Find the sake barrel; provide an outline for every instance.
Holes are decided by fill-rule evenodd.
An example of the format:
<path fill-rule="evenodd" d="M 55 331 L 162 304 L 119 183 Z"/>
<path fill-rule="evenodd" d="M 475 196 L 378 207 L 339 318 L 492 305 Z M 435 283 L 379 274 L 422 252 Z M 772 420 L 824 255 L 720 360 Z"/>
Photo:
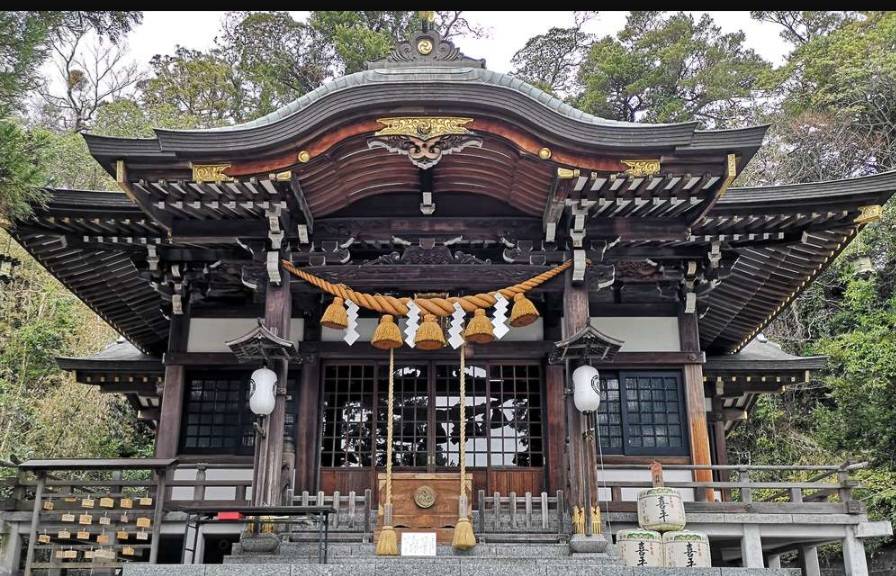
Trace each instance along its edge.
<path fill-rule="evenodd" d="M 688 531 L 671 531 L 663 534 L 664 563 L 666 567 L 711 567 L 711 560 L 709 542 L 707 536 L 703 533 Z"/>
<path fill-rule="evenodd" d="M 633 567 L 663 567 L 663 548 L 662 535 L 656 531 L 641 529 L 621 530 L 617 532 L 616 543 L 625 565 Z"/>
<path fill-rule="evenodd" d="M 661 532 L 682 530 L 686 524 L 684 508 L 680 495 L 676 489 L 665 487 L 656 487 L 641 491 L 638 498 L 638 515 L 639 525 L 643 528 Z"/>

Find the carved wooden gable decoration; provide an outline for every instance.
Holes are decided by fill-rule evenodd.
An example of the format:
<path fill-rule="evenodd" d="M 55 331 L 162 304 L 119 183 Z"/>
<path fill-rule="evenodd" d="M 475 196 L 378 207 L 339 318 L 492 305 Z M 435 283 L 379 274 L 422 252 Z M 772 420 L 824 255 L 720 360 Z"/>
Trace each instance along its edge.
<path fill-rule="evenodd" d="M 391 152 L 406 155 L 413 165 L 425 170 L 431 168 L 439 162 L 444 154 L 450 154 L 471 146 L 481 147 L 483 141 L 465 127 L 473 121 L 473 118 L 453 117 L 395 117 L 378 119 L 383 128 L 374 133 L 374 137 L 368 140 L 368 148 L 382 147 Z"/>

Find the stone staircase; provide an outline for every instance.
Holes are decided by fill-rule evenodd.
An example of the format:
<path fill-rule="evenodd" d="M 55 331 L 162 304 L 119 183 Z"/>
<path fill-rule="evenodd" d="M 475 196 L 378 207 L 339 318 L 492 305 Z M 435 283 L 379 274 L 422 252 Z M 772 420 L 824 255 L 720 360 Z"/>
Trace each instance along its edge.
<path fill-rule="evenodd" d="M 607 554 L 578 554 L 572 557 L 566 544 L 480 544 L 470 551 L 456 552 L 449 546 L 437 546 L 437 557 L 376 557 L 373 544 L 347 543 L 330 543 L 327 564 L 318 564 L 316 543 L 282 542 L 279 554 L 249 554 L 240 552 L 238 545 L 234 545 L 234 553 L 219 565 L 168 565 L 128 564 L 124 566 L 123 576 L 799 576 L 799 570 L 783 569 L 711 568 L 633 568 L 622 566 L 611 547 Z"/>

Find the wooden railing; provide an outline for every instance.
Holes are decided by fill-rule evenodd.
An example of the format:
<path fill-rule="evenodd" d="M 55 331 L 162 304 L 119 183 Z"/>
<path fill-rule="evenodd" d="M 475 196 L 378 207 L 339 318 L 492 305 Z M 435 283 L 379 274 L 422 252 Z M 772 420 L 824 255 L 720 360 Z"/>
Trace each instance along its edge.
<path fill-rule="evenodd" d="M 174 460 L 124 459 L 120 460 L 59 460 L 31 461 L 18 465 L 0 462 L 0 470 L 7 474 L 0 482 L 0 500 L 10 523 L 31 523 L 26 562 L 28 570 L 67 567 L 108 567 L 131 561 L 156 561 L 159 530 L 171 505 L 247 505 L 251 482 L 248 478 L 214 478 L 216 470 L 244 470 L 248 467 L 233 464 L 195 463 L 180 465 Z M 865 506 L 852 495 L 859 485 L 850 475 L 865 464 L 845 464 L 833 466 L 733 466 L 666 465 L 664 471 L 712 470 L 718 481 L 665 480 L 664 485 L 693 493 L 694 500 L 685 503 L 688 512 L 717 513 L 864 514 Z M 563 536 L 569 529 L 569 506 L 563 493 L 488 494 L 479 490 L 474 501 L 474 520 L 478 533 L 495 537 L 510 534 Z M 374 507 L 370 489 L 362 493 L 288 493 L 285 502 L 303 506 L 326 506 L 334 508 L 331 530 L 356 534 L 368 542 L 372 533 Z M 607 479 L 611 470 L 648 471 L 649 465 L 606 465 L 598 472 L 599 503 L 604 513 L 635 513 L 637 490 L 653 486 L 650 480 Z M 152 498 L 138 512 L 151 521 L 140 530 L 142 539 L 135 540 L 134 518 L 121 523 L 122 499 Z M 85 500 L 94 500 L 94 517 L 90 524 L 77 524 L 78 515 L 84 512 Z M 113 533 L 124 525 L 121 531 L 129 531 L 127 545 L 114 538 L 97 543 L 98 534 Z M 86 560 L 84 551 L 113 550 L 115 555 Z M 86 534 L 87 538 L 59 538 L 67 530 Z M 70 551 L 71 556 L 47 558 L 60 550 Z M 190 479 L 182 479 L 183 470 L 195 470 Z M 105 515 L 114 519 L 99 525 L 98 519 Z M 76 514 L 74 523 L 68 514 Z"/>
<path fill-rule="evenodd" d="M 245 479 L 209 479 L 210 472 L 221 471 L 233 472 L 246 470 L 251 471 L 251 464 L 196 463 L 178 464 L 173 473 L 174 479 L 169 479 L 166 499 L 178 504 L 211 505 L 231 503 L 237 505 L 247 505 L 251 504 L 249 496 L 252 482 L 250 473 Z M 210 494 L 210 489 L 218 491 L 232 491 L 233 497 L 223 498 Z M 185 479 L 175 479 L 185 471 L 195 471 L 195 478 L 191 480 Z M 193 488 L 189 497 L 183 497 L 185 489 Z"/>
<path fill-rule="evenodd" d="M 664 471 L 682 470 L 686 471 L 711 470 L 729 479 L 705 482 L 665 480 L 665 486 L 692 491 L 695 501 L 689 505 L 693 510 L 727 512 L 738 511 L 748 508 L 753 511 L 788 512 L 795 510 L 817 513 L 864 513 L 864 506 L 852 496 L 853 490 L 861 486 L 849 476 L 852 471 L 866 467 L 867 463 L 846 463 L 841 465 L 672 465 L 663 466 Z M 616 511 L 624 511 L 635 506 L 633 499 L 623 499 L 623 489 L 646 489 L 653 485 L 651 481 L 604 480 L 598 472 L 598 489 L 605 494 L 609 490 L 610 496 L 601 498 L 601 506 Z M 605 465 L 603 470 L 650 470 L 650 465 Z M 804 481 L 791 478 L 794 474 L 816 472 Z"/>
<path fill-rule="evenodd" d="M 336 512 L 330 515 L 330 532 L 353 532 L 361 534 L 362 542 L 369 542 L 372 534 L 371 518 L 372 514 L 372 491 L 368 489 L 361 493 L 351 491 L 347 494 L 342 494 L 338 490 L 327 496 L 323 491 L 314 494 L 304 491 L 300 494 L 292 496 L 292 505 L 305 506 L 325 506 L 333 508 Z M 301 525 L 293 529 L 301 529 Z"/>
<path fill-rule="evenodd" d="M 529 492 L 518 496 L 514 491 L 502 496 L 498 491 L 487 497 L 484 490 L 479 490 L 476 501 L 477 514 L 477 529 L 480 534 L 502 534 L 525 533 L 555 534 L 560 535 L 565 533 L 567 524 L 564 519 L 566 512 L 563 491 L 558 491 L 555 496 L 549 496 L 546 491 L 534 496 Z"/>

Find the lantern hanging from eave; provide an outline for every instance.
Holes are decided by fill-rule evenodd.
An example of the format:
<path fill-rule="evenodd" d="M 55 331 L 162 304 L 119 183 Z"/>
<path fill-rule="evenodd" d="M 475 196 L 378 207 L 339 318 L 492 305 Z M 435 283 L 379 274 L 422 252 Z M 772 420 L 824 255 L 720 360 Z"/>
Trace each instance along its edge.
<path fill-rule="evenodd" d="M 262 367 L 254 371 L 250 379 L 250 394 L 249 403 L 250 409 L 255 415 L 262 416 L 268 416 L 273 412 L 276 401 L 276 394 L 277 374 L 272 370 L 266 367 Z"/>

